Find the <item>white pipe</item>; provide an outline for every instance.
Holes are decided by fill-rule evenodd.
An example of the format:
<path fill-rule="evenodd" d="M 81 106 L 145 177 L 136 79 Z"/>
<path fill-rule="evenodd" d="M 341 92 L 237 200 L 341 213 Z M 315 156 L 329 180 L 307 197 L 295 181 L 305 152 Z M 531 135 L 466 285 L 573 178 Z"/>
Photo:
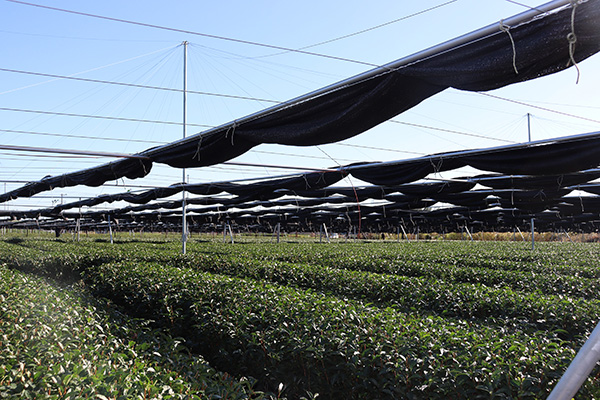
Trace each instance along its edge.
<path fill-rule="evenodd" d="M 229 230 L 230 238 L 232 245 L 234 242 L 234 238 L 231 226 L 230 224 L 227 224 L 228 230 Z"/>
<path fill-rule="evenodd" d="M 188 41 L 182 42 L 184 50 L 183 65 L 183 102 L 182 106 L 183 110 L 182 124 L 183 128 L 183 138 L 186 139 L 187 113 L 187 55 Z M 187 231 L 186 199 L 185 183 L 187 183 L 186 178 L 186 169 L 182 167 L 182 183 L 183 181 L 182 190 L 182 233 L 181 237 L 182 245 L 182 254 L 186 255 Z"/>
<path fill-rule="evenodd" d="M 403 225 L 400 225 L 401 228 L 405 238 L 406 238 L 407 243 L 408 242 L 410 241 L 406 231 Z"/>
<path fill-rule="evenodd" d="M 112 230 L 110 214 L 108 214 L 108 225 L 109 229 L 110 243 L 113 244 L 113 234 Z"/>
<path fill-rule="evenodd" d="M 592 370 L 600 359 L 600 323 L 599 323 L 583 346 L 579 351 L 567 370 L 553 390 L 547 400 L 569 400 L 573 398 Z"/>
<path fill-rule="evenodd" d="M 534 218 L 531 218 L 531 236 L 532 250 L 535 250 L 535 229 Z"/>
<path fill-rule="evenodd" d="M 473 237 L 470 232 L 467 226 L 465 225 L 464 227 L 469 236 L 471 241 L 474 241 Z"/>
<path fill-rule="evenodd" d="M 526 241 L 524 236 L 522 232 L 519 228 L 518 225 L 516 228 L 518 232 L 519 232 L 521 236 L 523 241 Z"/>

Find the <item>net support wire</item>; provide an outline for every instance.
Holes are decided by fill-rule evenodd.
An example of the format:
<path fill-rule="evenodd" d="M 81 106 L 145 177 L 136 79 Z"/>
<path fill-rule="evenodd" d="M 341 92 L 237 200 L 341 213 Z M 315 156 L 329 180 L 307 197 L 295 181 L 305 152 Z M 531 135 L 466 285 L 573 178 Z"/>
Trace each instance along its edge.
<path fill-rule="evenodd" d="M 426 59 L 492 35 L 503 33 L 498 24 L 494 23 L 482 28 L 405 57 L 380 66 L 365 72 L 324 87 L 241 118 L 209 129 L 189 137 L 155 148 L 154 151 L 163 151 L 190 142 L 196 142 L 202 136 L 230 128 L 234 124 L 238 126 L 286 108 L 292 107 L 306 101 L 354 84 L 361 82 L 382 74 L 400 69 Z M 539 6 L 502 20 L 504 25 L 513 27 L 517 26 L 539 16 L 572 4 L 572 0 L 554 0 Z M 151 156 L 153 151 L 148 152 Z"/>

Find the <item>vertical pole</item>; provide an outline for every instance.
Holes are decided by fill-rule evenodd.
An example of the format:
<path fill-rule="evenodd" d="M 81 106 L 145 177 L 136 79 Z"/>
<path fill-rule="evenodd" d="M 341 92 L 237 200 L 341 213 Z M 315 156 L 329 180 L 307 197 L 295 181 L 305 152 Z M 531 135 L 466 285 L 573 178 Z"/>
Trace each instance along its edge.
<path fill-rule="evenodd" d="M 532 250 L 535 250 L 535 240 L 534 236 L 535 230 L 534 223 L 534 219 L 532 216 L 531 221 L 531 234 Z"/>
<path fill-rule="evenodd" d="M 320 243 L 322 243 L 323 231 L 323 225 L 320 225 Z"/>
<path fill-rule="evenodd" d="M 2 234 L 3 236 L 6 235 L 6 228 L 4 225 L 2 228 Z M 4 193 L 6 193 L 6 189 L 7 189 L 6 185 L 6 181 L 4 184 Z M 4 205 L 4 209 L 6 212 L 7 208 L 7 204 L 5 201 Z"/>
<path fill-rule="evenodd" d="M 183 69 L 183 119 L 182 123 L 183 129 L 183 137 L 185 140 L 186 136 L 187 110 L 187 50 L 188 42 L 184 40 L 183 45 L 184 52 Z M 185 186 L 183 186 L 182 195 L 182 254 L 186 254 L 187 231 L 186 204 L 186 197 Z M 182 185 L 186 185 L 186 171 L 184 167 L 182 170 Z"/>
<path fill-rule="evenodd" d="M 527 117 L 528 135 L 528 141 L 531 142 L 531 129 L 530 118 L 531 114 L 529 113 L 527 113 Z"/>
<path fill-rule="evenodd" d="M 224 221 L 223 228 L 223 243 L 227 242 L 226 241 L 227 227 L 227 225 Z"/>
<path fill-rule="evenodd" d="M 79 208 L 79 217 L 77 220 L 77 242 L 81 241 L 80 240 L 80 238 L 81 222 L 80 224 L 81 216 L 81 205 Z M 81 197 L 80 196 L 79 201 L 81 201 Z"/>
<path fill-rule="evenodd" d="M 111 222 L 110 214 L 108 214 L 108 221 L 109 229 L 110 243 L 113 244 L 113 236 Z"/>
<path fill-rule="evenodd" d="M 230 239 L 232 244 L 234 243 L 234 239 L 232 229 L 230 224 L 228 222 L 227 227 L 228 228 L 230 235 Z"/>
<path fill-rule="evenodd" d="M 280 222 L 278 222 L 277 225 L 276 229 L 277 231 L 277 243 L 280 243 Z"/>

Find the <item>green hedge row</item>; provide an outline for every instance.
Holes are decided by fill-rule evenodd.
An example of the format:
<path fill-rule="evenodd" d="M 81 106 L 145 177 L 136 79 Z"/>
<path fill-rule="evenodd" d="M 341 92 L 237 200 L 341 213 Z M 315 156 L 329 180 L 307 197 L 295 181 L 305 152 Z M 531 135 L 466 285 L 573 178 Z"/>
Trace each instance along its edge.
<path fill-rule="evenodd" d="M 542 295 L 537 292 L 521 292 L 506 288 L 488 287 L 482 284 L 454 283 L 434 278 L 401 276 L 331 268 L 306 264 L 251 260 L 241 257 L 215 258 L 197 257 L 191 255 L 186 257 L 174 257 L 168 262 L 172 265 L 204 271 L 254 279 L 329 292 L 336 295 L 348 296 L 379 304 L 392 306 L 400 311 L 427 314 L 434 313 L 441 316 L 485 320 L 507 325 L 515 325 L 521 329 L 532 330 L 560 331 L 561 338 L 571 340 L 588 336 L 595 327 L 600 310 L 600 301 L 552 295 Z"/>
<path fill-rule="evenodd" d="M 255 376 L 267 389 L 272 390 L 282 383 L 291 397 L 317 392 L 326 398 L 485 398 L 504 396 L 519 398 L 538 398 L 546 396 L 576 352 L 567 344 L 539 332 L 532 334 L 495 329 L 464 321 L 399 313 L 391 308 L 381 308 L 310 291 L 272 285 L 263 281 L 226 277 L 183 268 L 166 267 L 162 265 L 127 262 L 101 265 L 85 271 L 85 281 L 100 293 L 109 297 L 134 313 L 157 319 L 181 336 L 219 368 L 226 365 L 236 374 Z M 600 388 L 590 383 L 583 388 L 584 395 L 600 395 Z"/>
<path fill-rule="evenodd" d="M 107 302 L 91 298 L 76 288 L 55 287 L 38 277 L 20 273 L 0 264 L 0 398 L 49 399 L 149 399 L 153 398 L 172 399 L 234 399 L 263 398 L 262 394 L 254 391 L 250 380 L 239 381 L 210 367 L 201 357 L 192 354 L 176 339 L 166 332 L 150 328 L 140 321 L 133 320 L 120 313 Z"/>

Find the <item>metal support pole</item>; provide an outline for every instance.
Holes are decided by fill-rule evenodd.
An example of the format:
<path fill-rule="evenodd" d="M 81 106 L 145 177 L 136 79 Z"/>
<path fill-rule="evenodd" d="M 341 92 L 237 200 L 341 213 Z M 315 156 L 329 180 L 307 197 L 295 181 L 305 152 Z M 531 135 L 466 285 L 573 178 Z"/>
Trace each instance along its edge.
<path fill-rule="evenodd" d="M 227 227 L 230 235 L 230 239 L 232 244 L 234 243 L 234 239 L 232 229 L 230 224 L 228 222 Z"/>
<path fill-rule="evenodd" d="M 471 241 L 474 241 L 473 237 L 470 232 L 467 226 L 465 224 L 464 228 L 469 236 Z"/>
<path fill-rule="evenodd" d="M 563 228 L 562 227 L 563 231 L 567 237 L 570 241 L 572 243 L 574 243 L 567 231 Z"/>
<path fill-rule="evenodd" d="M 109 229 L 110 243 L 113 244 L 113 236 L 111 222 L 110 214 L 108 214 L 108 223 Z"/>
<path fill-rule="evenodd" d="M 320 240 L 319 243 L 322 243 L 323 233 L 323 225 L 321 225 L 320 228 L 319 236 Z"/>
<path fill-rule="evenodd" d="M 327 240 L 328 243 L 330 243 L 330 238 L 328 234 L 327 228 L 324 222 L 323 225 L 324 230 Z"/>
<path fill-rule="evenodd" d="M 519 232 L 521 236 L 523 241 L 527 241 L 526 240 L 522 232 L 518 226 L 516 228 L 518 232 Z"/>
<path fill-rule="evenodd" d="M 403 225 L 400 225 L 401 228 L 405 238 L 406 238 L 407 243 L 408 242 L 410 241 L 406 231 Z"/>
<path fill-rule="evenodd" d="M 184 52 L 183 71 L 183 118 L 182 122 L 183 130 L 183 139 L 187 138 L 186 137 L 187 109 L 187 50 L 188 42 L 184 40 L 183 45 Z M 186 197 L 185 186 L 183 186 L 182 195 L 182 235 L 181 239 L 182 243 L 182 254 L 186 254 L 187 230 L 186 205 Z M 184 167 L 182 170 L 182 185 L 186 185 L 186 171 Z"/>
<path fill-rule="evenodd" d="M 535 239 L 534 235 L 535 233 L 534 218 L 531 218 L 531 234 L 532 250 L 535 250 Z"/>
<path fill-rule="evenodd" d="M 593 331 L 588 339 L 579 351 L 574 359 L 547 399 L 548 400 L 568 400 L 572 399 L 600 359 L 600 322 Z"/>
<path fill-rule="evenodd" d="M 276 227 L 277 239 L 277 243 L 280 243 L 280 222 L 278 222 Z"/>
<path fill-rule="evenodd" d="M 527 113 L 527 117 L 528 135 L 528 142 L 531 142 L 531 123 L 530 119 L 531 115 L 530 113 Z"/>

